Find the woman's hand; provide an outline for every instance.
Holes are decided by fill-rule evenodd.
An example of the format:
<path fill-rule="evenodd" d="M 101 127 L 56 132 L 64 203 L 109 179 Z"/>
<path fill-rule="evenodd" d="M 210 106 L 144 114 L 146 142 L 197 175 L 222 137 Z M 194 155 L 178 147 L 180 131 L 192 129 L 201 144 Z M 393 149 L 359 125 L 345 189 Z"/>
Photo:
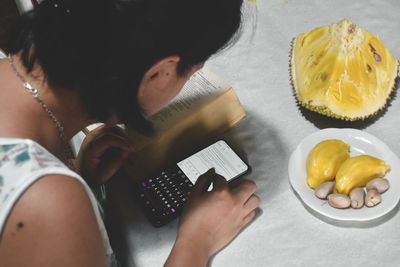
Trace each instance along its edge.
<path fill-rule="evenodd" d="M 75 165 L 77 171 L 86 181 L 91 186 L 99 185 L 104 183 L 114 175 L 119 169 L 129 153 L 133 151 L 127 140 L 126 134 L 123 129 L 116 125 L 110 126 L 102 125 L 89 133 L 84 140 L 76 160 Z"/>
<path fill-rule="evenodd" d="M 251 221 L 255 214 L 255 210 L 259 203 L 259 198 L 254 194 L 256 187 L 254 182 L 247 180 L 237 180 L 230 184 L 221 176 L 215 173 L 215 169 L 211 169 L 199 178 L 195 185 L 188 202 L 185 207 L 180 219 L 177 239 L 173 249 L 165 265 L 178 266 L 205 266 L 210 256 L 216 253 L 230 242 L 238 233 L 241 229 Z M 211 183 L 213 183 L 213 191 L 207 191 Z"/>

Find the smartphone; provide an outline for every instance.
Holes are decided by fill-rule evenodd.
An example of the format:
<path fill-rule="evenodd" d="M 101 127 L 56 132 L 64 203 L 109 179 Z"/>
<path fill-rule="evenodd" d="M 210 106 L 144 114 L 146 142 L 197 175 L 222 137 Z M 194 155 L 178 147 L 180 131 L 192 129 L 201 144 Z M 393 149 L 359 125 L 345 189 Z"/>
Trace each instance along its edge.
<path fill-rule="evenodd" d="M 162 171 L 157 175 L 144 178 L 135 185 L 136 194 L 139 198 L 139 202 L 146 216 L 154 226 L 159 227 L 171 221 L 179 216 L 187 200 L 198 177 L 213 167 L 214 167 L 217 174 L 221 175 L 230 181 L 242 175 L 248 171 L 249 167 L 234 151 L 224 140 L 220 140 L 166 169 Z"/>

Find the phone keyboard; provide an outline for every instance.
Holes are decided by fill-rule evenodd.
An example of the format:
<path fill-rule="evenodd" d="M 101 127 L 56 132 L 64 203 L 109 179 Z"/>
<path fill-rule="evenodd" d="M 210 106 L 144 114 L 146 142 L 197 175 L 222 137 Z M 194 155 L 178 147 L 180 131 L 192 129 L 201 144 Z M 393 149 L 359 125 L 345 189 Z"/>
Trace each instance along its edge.
<path fill-rule="evenodd" d="M 148 219 L 154 226 L 159 227 L 178 217 L 192 190 L 193 184 L 181 170 L 177 166 L 174 168 L 170 168 L 151 178 L 147 178 L 142 180 L 136 185 L 137 193 L 140 203 Z"/>

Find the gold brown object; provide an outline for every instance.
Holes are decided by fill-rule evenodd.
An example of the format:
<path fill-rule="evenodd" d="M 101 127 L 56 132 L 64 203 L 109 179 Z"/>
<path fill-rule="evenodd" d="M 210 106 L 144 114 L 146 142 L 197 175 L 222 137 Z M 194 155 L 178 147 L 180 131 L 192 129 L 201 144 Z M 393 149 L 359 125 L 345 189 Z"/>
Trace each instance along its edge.
<path fill-rule="evenodd" d="M 398 62 L 378 38 L 346 19 L 337 23 L 317 28 L 293 38 L 290 62 L 290 72 L 296 98 L 301 105 L 308 109 L 327 116 L 350 121 L 364 119 L 377 113 L 380 109 L 384 108 L 395 85 L 395 81 L 398 73 Z"/>
<path fill-rule="evenodd" d="M 323 183 L 334 179 L 337 172 L 342 163 L 350 157 L 349 152 L 349 145 L 340 140 L 334 139 L 328 139 L 317 144 L 309 153 L 306 162 L 307 179 L 307 183 L 310 187 L 314 189 Z"/>
<path fill-rule="evenodd" d="M 364 187 L 370 181 L 376 178 L 384 177 L 386 173 L 390 170 L 390 166 L 386 164 L 383 160 L 367 155 L 358 155 L 360 156 L 355 156 L 348 159 L 342 164 L 337 172 L 336 177 L 336 181 L 334 191 L 336 193 L 348 195 L 353 188 L 358 187 Z"/>

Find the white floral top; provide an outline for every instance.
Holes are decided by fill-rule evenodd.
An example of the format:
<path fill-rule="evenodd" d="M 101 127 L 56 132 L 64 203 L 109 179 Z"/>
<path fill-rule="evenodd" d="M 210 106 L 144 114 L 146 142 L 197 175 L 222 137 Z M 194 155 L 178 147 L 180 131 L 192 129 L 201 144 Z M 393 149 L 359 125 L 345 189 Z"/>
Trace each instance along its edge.
<path fill-rule="evenodd" d="M 87 193 L 92 204 L 93 208 L 95 214 L 109 262 L 109 266 L 116 266 L 118 265 L 115 259 L 103 221 L 99 210 L 96 198 L 87 183 L 76 173 L 71 170 L 63 163 L 39 144 L 29 139 L 11 138 L 0 138 L 0 237 L 7 219 L 17 201 L 29 186 L 42 177 L 51 174 L 60 174 L 68 176 L 81 182 Z M 0 59 L 5 57 L 4 53 L 0 50 Z"/>

